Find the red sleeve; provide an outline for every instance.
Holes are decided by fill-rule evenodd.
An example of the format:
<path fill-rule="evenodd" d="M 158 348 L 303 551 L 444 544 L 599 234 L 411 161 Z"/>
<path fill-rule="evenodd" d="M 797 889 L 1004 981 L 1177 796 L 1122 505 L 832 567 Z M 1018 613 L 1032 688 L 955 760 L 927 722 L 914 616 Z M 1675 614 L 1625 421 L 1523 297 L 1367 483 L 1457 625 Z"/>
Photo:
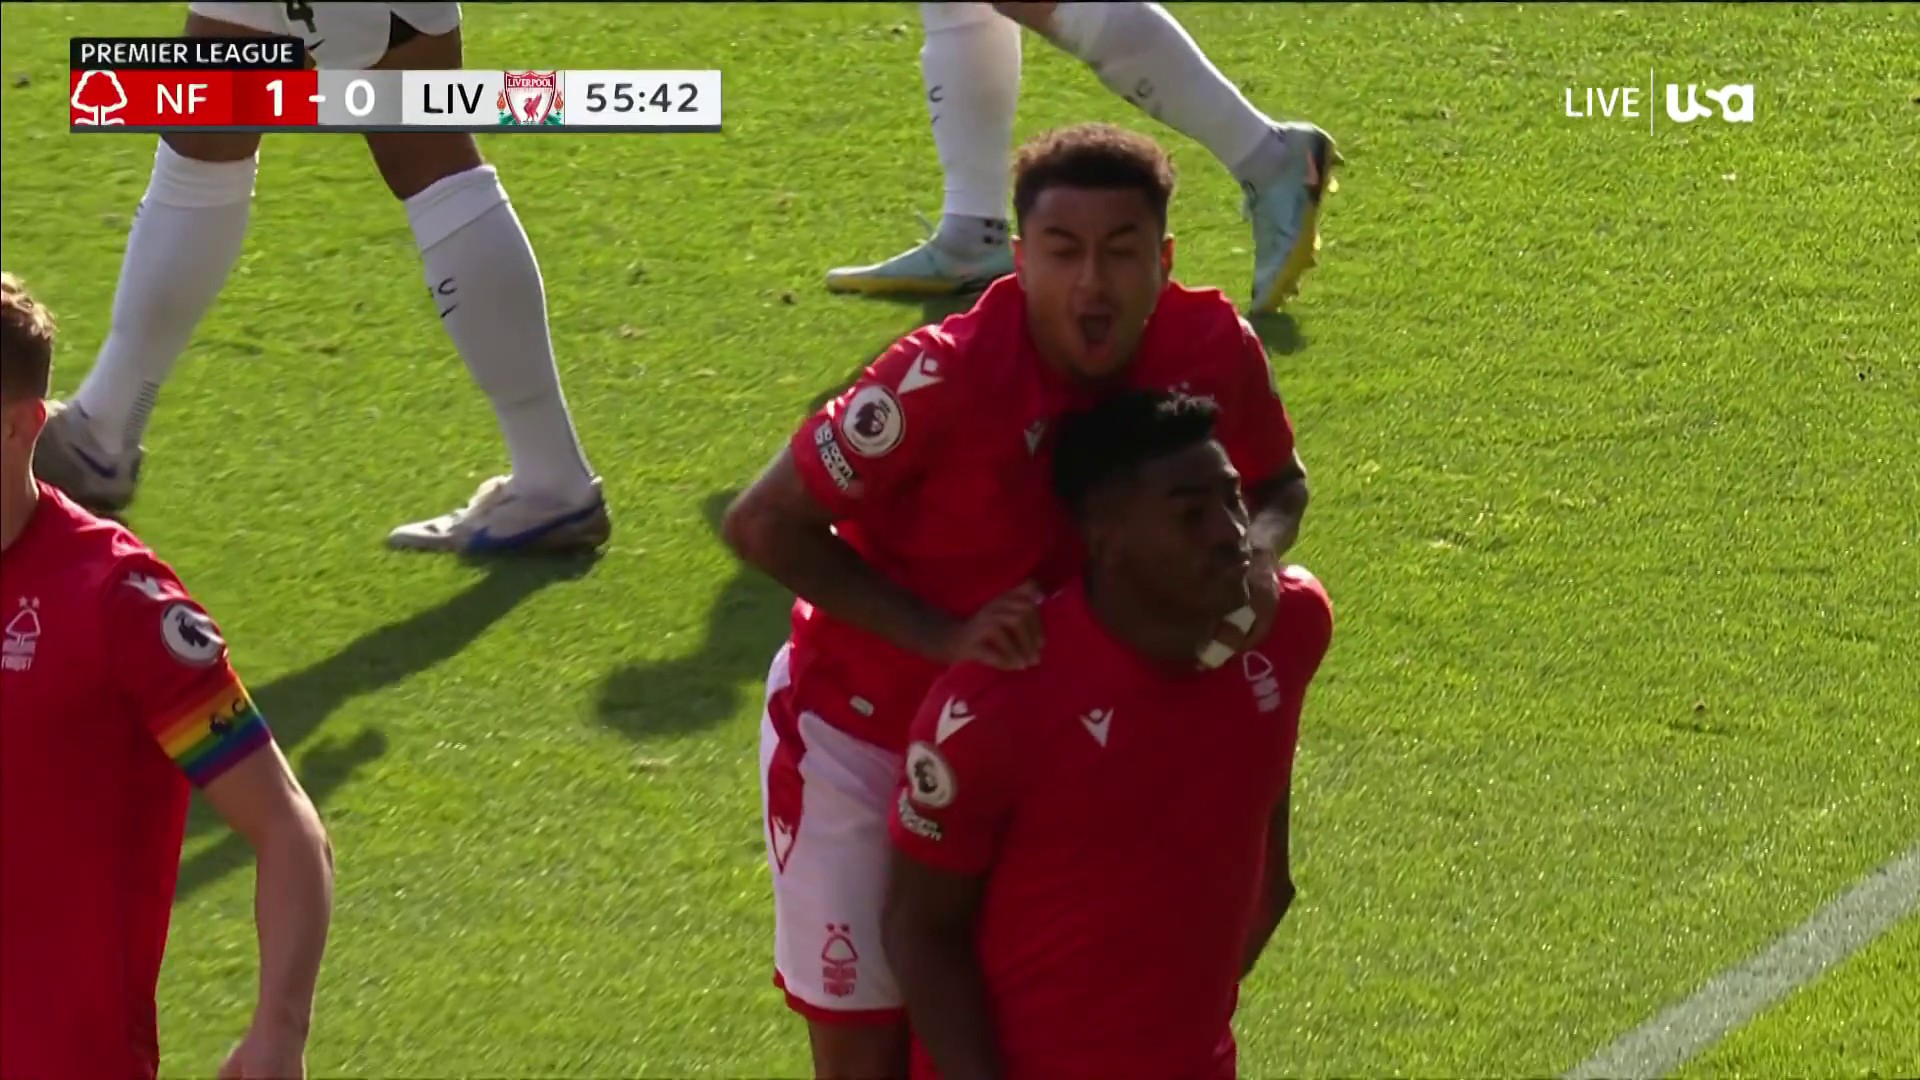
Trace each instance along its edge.
<path fill-rule="evenodd" d="M 1333 606 L 1324 585 L 1309 570 L 1297 565 L 1287 565 L 1280 569 L 1280 603 L 1276 618 L 1276 630 L 1284 633 L 1285 656 L 1276 658 L 1289 683 L 1293 698 L 1303 698 L 1308 686 L 1316 675 L 1329 648 L 1334 626 Z"/>
<path fill-rule="evenodd" d="M 1274 628 L 1257 649 L 1259 660 L 1250 652 L 1242 663 L 1258 697 L 1273 699 L 1261 705 L 1266 710 L 1285 703 L 1276 720 L 1285 726 L 1276 764 L 1284 783 L 1290 783 L 1298 743 L 1300 722 L 1307 690 L 1329 648 L 1333 626 L 1332 606 L 1325 590 L 1318 580 L 1301 566 L 1283 566 L 1278 573 L 1279 596 Z"/>
<path fill-rule="evenodd" d="M 931 688 L 912 726 L 903 775 L 897 793 L 889 830 L 895 850 L 933 867 L 957 874 L 979 874 L 991 864 L 1005 825 L 1015 805 L 1020 784 L 1012 739 L 1013 726 L 998 688 L 1009 676 L 971 665 L 944 676 Z"/>
<path fill-rule="evenodd" d="M 1233 365 L 1226 382 L 1229 399 L 1223 401 L 1221 441 L 1249 490 L 1275 475 L 1291 461 L 1296 447 L 1292 423 L 1279 394 L 1264 344 L 1246 321 L 1236 316 L 1238 335 L 1233 347 Z"/>
<path fill-rule="evenodd" d="M 802 425 L 790 442 L 791 455 L 811 494 L 838 517 L 847 518 L 916 480 L 939 451 L 959 394 L 946 371 L 953 347 L 934 327 L 925 327 L 902 338 L 866 369 L 861 378 Z"/>
<path fill-rule="evenodd" d="M 189 594 L 169 566 L 147 552 L 122 558 L 110 582 L 104 601 L 111 676 L 150 734 L 195 786 L 205 786 L 241 760 L 272 742 L 264 721 L 229 662 L 227 648 L 216 624 Z"/>

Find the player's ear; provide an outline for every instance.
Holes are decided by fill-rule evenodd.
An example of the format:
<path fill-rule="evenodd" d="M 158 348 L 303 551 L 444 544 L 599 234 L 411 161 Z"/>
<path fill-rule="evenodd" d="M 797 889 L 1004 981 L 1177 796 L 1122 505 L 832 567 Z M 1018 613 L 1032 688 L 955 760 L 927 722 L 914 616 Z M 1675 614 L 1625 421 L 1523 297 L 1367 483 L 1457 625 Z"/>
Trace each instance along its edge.
<path fill-rule="evenodd" d="M 1161 247 L 1160 259 L 1163 278 L 1171 278 L 1174 262 L 1175 238 L 1170 232 L 1163 239 Z"/>
<path fill-rule="evenodd" d="M 1021 285 L 1025 288 L 1024 269 L 1024 245 L 1022 239 L 1017 233 L 1010 238 L 1010 243 L 1014 258 L 1014 272 Z"/>
<path fill-rule="evenodd" d="M 29 443 L 37 442 L 45 428 L 50 416 L 45 399 L 35 396 L 27 404 L 25 415 L 27 430 L 23 433 Z"/>
<path fill-rule="evenodd" d="M 36 397 L 27 397 L 17 401 L 0 403 L 0 437 L 10 446 L 21 449 L 36 440 L 46 421 L 47 414 L 44 400 Z"/>

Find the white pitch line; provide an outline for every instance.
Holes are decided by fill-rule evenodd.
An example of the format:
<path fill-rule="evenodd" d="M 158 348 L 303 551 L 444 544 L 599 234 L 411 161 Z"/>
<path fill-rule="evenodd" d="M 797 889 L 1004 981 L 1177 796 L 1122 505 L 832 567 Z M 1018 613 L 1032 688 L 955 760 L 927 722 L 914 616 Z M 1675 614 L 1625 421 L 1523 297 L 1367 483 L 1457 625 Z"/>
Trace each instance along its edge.
<path fill-rule="evenodd" d="M 1623 1035 L 1565 1074 L 1565 1080 L 1659 1077 L 1667 1075 L 1789 993 L 1862 948 L 1920 907 L 1920 844 L 1869 874 L 1865 878 L 1751 959 L 1714 977 L 1694 994 Z"/>

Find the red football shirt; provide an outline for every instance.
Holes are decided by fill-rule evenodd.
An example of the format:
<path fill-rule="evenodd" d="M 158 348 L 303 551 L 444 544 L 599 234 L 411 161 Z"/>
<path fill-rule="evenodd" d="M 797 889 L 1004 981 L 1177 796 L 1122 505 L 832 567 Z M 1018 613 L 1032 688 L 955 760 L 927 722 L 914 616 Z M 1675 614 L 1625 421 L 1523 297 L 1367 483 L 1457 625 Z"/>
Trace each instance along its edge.
<path fill-rule="evenodd" d="M 1064 583 L 1063 567 L 1075 565 L 1066 519 L 1050 489 L 1051 427 L 1060 414 L 1093 401 L 1042 362 L 1027 330 L 1025 295 L 1011 276 L 992 285 L 970 310 L 904 336 L 870 366 L 858 381 L 800 428 L 789 447 L 809 491 L 839 518 L 835 530 L 881 574 L 954 617 L 963 618 L 1030 577 L 1049 589 Z M 1168 285 L 1158 302 L 1127 380 L 1135 385 L 1212 397 L 1223 411 L 1219 436 L 1249 486 L 1272 475 L 1291 459 L 1295 441 L 1261 343 L 1224 293 Z M 940 666 L 846 624 L 800 600 L 794 605 L 791 666 L 795 705 L 873 744 L 896 750 Z"/>
<path fill-rule="evenodd" d="M 1173 672 L 1125 646 L 1100 627 L 1079 585 L 1058 593 L 1043 606 L 1047 643 L 1039 665 L 1017 673 L 964 664 L 938 680 L 915 721 L 890 832 L 898 853 L 948 871 L 987 877 L 974 941 L 1008 1078 L 1233 1077 L 1235 1054 L 1230 1028 L 1244 948 L 1258 900 L 1270 814 L 1289 785 L 1303 696 L 1330 642 L 1333 612 L 1320 583 L 1296 567 L 1283 572 L 1277 627 L 1260 646 L 1211 671 Z M 923 1049 L 915 1047 L 914 1076 L 937 1075 Z"/>
<path fill-rule="evenodd" d="M 231 668 L 220 632 L 171 571 L 128 531 L 83 510 L 44 484 L 39 502 L 23 533 L 0 556 L 0 884 L 0 1075 L 11 1077 L 149 1076 L 158 1068 L 155 995 L 175 887 L 191 783 L 202 786 L 271 741 L 266 726 Z"/>

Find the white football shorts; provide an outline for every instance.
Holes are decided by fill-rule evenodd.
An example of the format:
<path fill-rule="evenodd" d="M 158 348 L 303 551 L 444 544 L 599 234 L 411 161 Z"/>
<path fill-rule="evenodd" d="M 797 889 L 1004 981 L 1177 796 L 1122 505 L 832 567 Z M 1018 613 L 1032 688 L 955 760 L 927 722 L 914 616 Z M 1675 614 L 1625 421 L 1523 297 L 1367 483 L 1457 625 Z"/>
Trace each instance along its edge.
<path fill-rule="evenodd" d="M 362 2 L 276 3 L 261 2 L 191 2 L 189 8 L 195 14 L 267 33 L 301 37 L 319 69 L 371 69 L 388 51 L 392 18 L 396 17 L 425 36 L 436 36 L 450 33 L 462 24 L 459 3 L 384 3 Z"/>
<path fill-rule="evenodd" d="M 903 756 L 835 729 L 815 713 L 798 710 L 793 701 L 788 666 L 791 644 L 776 654 L 769 673 L 760 754 L 765 836 L 775 899 L 775 983 L 784 990 L 790 1007 L 811 1021 L 835 1024 L 889 1024 L 905 1021 L 904 1000 L 885 959 L 880 935 L 891 850 L 888 810 L 903 768 Z"/>

